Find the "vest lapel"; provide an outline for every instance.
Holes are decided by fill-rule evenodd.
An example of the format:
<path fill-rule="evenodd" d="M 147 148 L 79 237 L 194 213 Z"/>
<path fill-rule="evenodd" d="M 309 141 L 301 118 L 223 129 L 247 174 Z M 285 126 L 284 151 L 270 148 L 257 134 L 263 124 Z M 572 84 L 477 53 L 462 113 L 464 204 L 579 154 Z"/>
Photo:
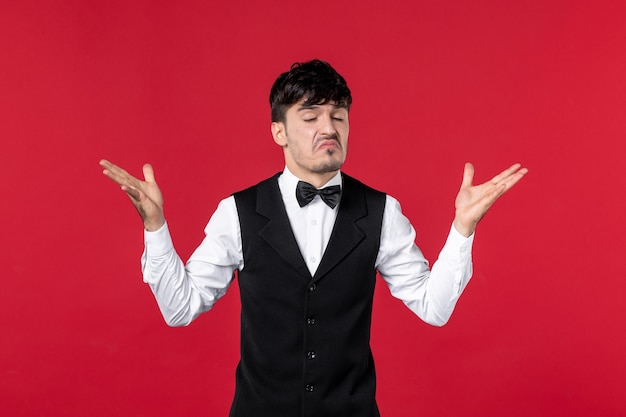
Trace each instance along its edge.
<path fill-rule="evenodd" d="M 298 245 L 290 225 L 288 217 L 283 202 L 277 180 L 279 173 L 270 180 L 259 184 L 257 191 L 257 212 L 268 219 L 267 225 L 259 231 L 259 235 L 286 261 L 301 275 L 309 281 L 311 276 L 302 255 L 299 250 Z"/>
<path fill-rule="evenodd" d="M 330 239 L 320 264 L 315 274 L 314 278 L 315 282 L 329 272 L 353 250 L 365 237 L 365 235 L 355 222 L 367 215 L 367 207 L 365 199 L 365 193 L 357 187 L 354 180 L 350 177 L 342 173 L 343 181 L 342 195 L 336 220 Z"/>

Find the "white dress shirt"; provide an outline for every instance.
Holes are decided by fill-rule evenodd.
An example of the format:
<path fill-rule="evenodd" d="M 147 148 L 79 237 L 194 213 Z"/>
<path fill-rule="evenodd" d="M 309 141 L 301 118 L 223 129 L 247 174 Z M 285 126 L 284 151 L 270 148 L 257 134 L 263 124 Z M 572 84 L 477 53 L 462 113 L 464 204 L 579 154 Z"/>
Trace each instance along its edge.
<path fill-rule="evenodd" d="M 235 270 L 241 270 L 245 267 L 243 258 L 240 225 L 234 196 L 221 200 L 205 229 L 205 238 L 185 265 L 175 251 L 167 224 L 153 232 L 145 231 L 145 248 L 142 258 L 142 269 L 145 282 L 151 287 L 166 322 L 172 326 L 187 325 L 203 312 L 210 310 L 216 301 L 224 295 L 233 279 Z M 383 217 L 379 250 L 375 265 L 394 297 L 403 301 L 407 307 L 427 323 L 440 326 L 449 320 L 457 300 L 470 279 L 472 272 L 471 250 L 474 237 L 465 238 L 452 227 L 445 244 L 431 270 L 427 261 L 415 243 L 415 230 L 402 212 L 397 200 L 387 194 Z M 296 199 L 297 178 L 286 168 L 277 181 L 295 238 L 311 275 L 315 273 L 330 238 L 339 206 L 331 209 L 317 195 L 311 203 L 301 208 Z M 339 172 L 324 186 L 341 185 L 341 176 Z"/>

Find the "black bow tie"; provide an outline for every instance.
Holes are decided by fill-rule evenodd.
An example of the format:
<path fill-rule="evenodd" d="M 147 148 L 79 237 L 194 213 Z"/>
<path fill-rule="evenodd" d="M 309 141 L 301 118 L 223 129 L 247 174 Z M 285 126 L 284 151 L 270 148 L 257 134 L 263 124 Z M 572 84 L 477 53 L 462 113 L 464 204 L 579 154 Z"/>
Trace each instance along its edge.
<path fill-rule="evenodd" d="M 303 181 L 299 181 L 296 188 L 296 197 L 300 207 L 303 207 L 312 201 L 318 194 L 324 202 L 331 208 L 335 208 L 339 202 L 341 194 L 341 187 L 338 185 L 331 186 L 320 189 L 316 188 L 312 185 Z"/>

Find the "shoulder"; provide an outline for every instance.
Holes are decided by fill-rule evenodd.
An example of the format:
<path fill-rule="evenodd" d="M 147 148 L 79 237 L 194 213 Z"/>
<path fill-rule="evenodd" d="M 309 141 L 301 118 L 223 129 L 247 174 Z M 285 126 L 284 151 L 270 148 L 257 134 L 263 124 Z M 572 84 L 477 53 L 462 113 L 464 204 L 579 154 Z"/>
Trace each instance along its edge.
<path fill-rule="evenodd" d="M 371 187 L 356 179 L 342 172 L 342 176 L 344 181 L 344 186 L 348 187 L 347 191 L 350 189 L 362 189 L 369 201 L 374 201 L 382 205 L 384 212 L 384 220 L 386 224 L 394 224 L 398 222 L 408 221 L 403 214 L 400 202 L 392 196 L 384 192 Z"/>
<path fill-rule="evenodd" d="M 360 189 L 369 194 L 374 195 L 385 196 L 385 193 L 365 184 L 359 180 L 343 172 L 342 173 L 343 186 L 348 190 L 355 189 Z"/>
<path fill-rule="evenodd" d="M 277 204 L 281 201 L 281 195 L 278 183 L 278 178 L 282 173 L 278 173 L 271 177 L 243 190 L 237 192 L 233 194 L 234 200 L 239 211 L 240 216 L 246 212 L 252 213 L 257 212 L 264 214 L 270 213 L 277 208 Z"/>
<path fill-rule="evenodd" d="M 342 172 L 343 188 L 342 187 L 341 207 L 352 213 L 353 217 L 369 215 L 382 219 L 387 202 L 387 194 L 381 191 L 377 190 L 350 176 Z"/>
<path fill-rule="evenodd" d="M 274 175 L 268 178 L 242 190 L 237 191 L 232 195 L 237 198 L 238 195 L 252 194 L 256 194 L 257 189 L 262 188 L 277 186 L 278 177 L 282 174 L 279 172 Z"/>
<path fill-rule="evenodd" d="M 268 195 L 272 194 L 272 190 L 278 191 L 278 177 L 282 174 L 279 172 L 273 176 L 245 189 L 233 193 L 234 199 L 238 206 L 245 205 L 255 205 L 257 200 L 257 195 Z"/>

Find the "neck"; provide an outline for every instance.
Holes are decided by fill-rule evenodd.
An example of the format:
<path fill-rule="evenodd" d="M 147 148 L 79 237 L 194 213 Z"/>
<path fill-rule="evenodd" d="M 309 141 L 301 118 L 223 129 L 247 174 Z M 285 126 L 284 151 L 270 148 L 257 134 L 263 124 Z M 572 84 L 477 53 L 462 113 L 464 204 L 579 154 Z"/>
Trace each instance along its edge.
<path fill-rule="evenodd" d="M 293 168 L 294 167 L 287 166 L 290 172 L 299 179 L 309 183 L 315 187 L 319 189 L 330 181 L 339 171 L 339 170 L 332 171 L 328 172 L 314 172 L 298 170 Z"/>

